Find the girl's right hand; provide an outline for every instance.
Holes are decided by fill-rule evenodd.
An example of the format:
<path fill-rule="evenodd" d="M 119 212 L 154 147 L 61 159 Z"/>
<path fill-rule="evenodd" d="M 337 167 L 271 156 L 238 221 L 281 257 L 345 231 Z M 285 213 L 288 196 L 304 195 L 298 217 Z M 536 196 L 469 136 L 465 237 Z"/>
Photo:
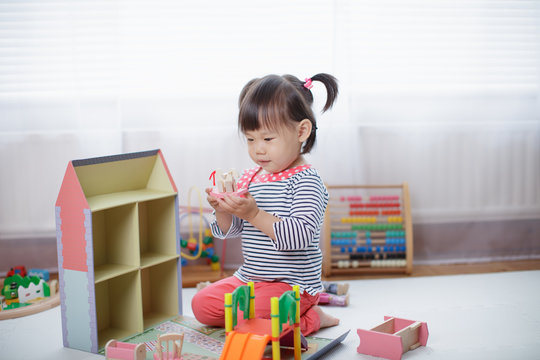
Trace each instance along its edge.
<path fill-rule="evenodd" d="M 212 191 L 212 188 L 206 188 L 205 191 L 207 194 L 207 200 L 211 207 L 215 209 L 213 210 L 220 211 L 219 203 L 217 199 L 209 193 Z"/>
<path fill-rule="evenodd" d="M 218 226 L 225 235 L 232 224 L 232 215 L 221 207 L 220 200 L 209 194 L 213 188 L 206 188 L 205 191 L 208 194 L 207 199 L 208 203 L 215 209 L 215 215 Z"/>

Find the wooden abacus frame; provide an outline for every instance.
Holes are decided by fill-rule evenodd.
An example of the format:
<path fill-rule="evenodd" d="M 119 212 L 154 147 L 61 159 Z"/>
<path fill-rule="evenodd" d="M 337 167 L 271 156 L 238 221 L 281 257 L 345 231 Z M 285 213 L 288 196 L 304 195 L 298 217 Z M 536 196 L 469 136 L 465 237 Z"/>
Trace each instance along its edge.
<path fill-rule="evenodd" d="M 412 220 L 410 212 L 410 202 L 408 184 L 405 182 L 398 185 L 326 185 L 330 194 L 330 200 L 325 214 L 324 227 L 324 240 L 323 275 L 327 277 L 338 275 L 346 275 L 368 273 L 379 273 L 383 274 L 388 273 L 404 273 L 409 274 L 412 272 L 413 256 L 413 237 Z M 332 192 L 349 189 L 357 190 L 396 189 L 400 190 L 401 194 L 400 198 L 401 202 L 400 206 L 402 221 L 402 226 L 405 233 L 405 266 L 372 266 L 369 261 L 364 261 L 361 266 L 340 268 L 335 266 L 337 258 L 343 257 L 346 255 L 332 255 L 332 212 L 337 207 L 332 203 L 336 201 L 332 196 Z M 379 222 L 381 215 L 377 215 L 377 222 Z"/>

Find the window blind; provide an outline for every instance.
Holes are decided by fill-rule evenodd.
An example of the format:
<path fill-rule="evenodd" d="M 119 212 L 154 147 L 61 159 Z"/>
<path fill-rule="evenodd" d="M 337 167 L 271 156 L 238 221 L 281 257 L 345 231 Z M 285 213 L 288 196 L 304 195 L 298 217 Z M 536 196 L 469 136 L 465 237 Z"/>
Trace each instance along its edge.
<path fill-rule="evenodd" d="M 280 73 L 286 72 L 309 76 L 314 71 L 331 71 L 333 40 L 333 1 L 277 1 L 261 3 L 246 1 L 130 1 L 116 0 L 104 1 L 58 0 L 54 1 L 2 0 L 0 6 L 0 96 L 41 94 L 82 95 L 135 95 L 165 97 L 181 95 L 204 96 L 210 94 L 237 93 L 242 85 L 253 77 L 273 72 Z"/>
<path fill-rule="evenodd" d="M 324 71 L 336 74 L 341 84 L 341 103 L 347 103 L 347 113 L 336 120 L 369 122 L 390 121 L 481 121 L 485 119 L 509 121 L 513 118 L 538 119 L 540 48 L 540 6 L 537 0 L 343 0 L 250 2 L 237 0 L 226 2 L 211 0 L 196 2 L 168 1 L 1 0 L 0 5 L 0 111 L 27 108 L 32 103 L 13 103 L 13 99 L 74 99 L 100 99 L 90 103 L 111 104 L 121 109 L 116 116 L 135 115 L 131 118 L 121 120 L 119 126 L 137 126 L 148 120 L 135 116 L 148 111 L 160 111 L 154 107 L 172 108 L 166 126 L 174 126 L 172 119 L 179 117 L 177 104 L 182 104 L 182 114 L 195 113 L 206 103 L 234 104 L 240 89 L 248 79 L 270 73 L 291 73 L 301 77 Z M 33 121 L 34 113 L 21 110 L 17 116 L 23 121 Z M 150 108 L 138 108 L 143 98 Z M 235 108 L 219 107 L 228 111 Z"/>
<path fill-rule="evenodd" d="M 537 90 L 540 60 L 539 23 L 539 2 L 522 0 L 500 1 L 421 0 L 407 1 L 388 0 L 376 1 L 349 1 L 343 5 L 343 32 L 348 39 L 347 51 L 350 55 L 347 68 L 361 88 L 390 89 L 411 89 L 428 91 L 449 89 L 466 90 L 480 89 L 529 91 Z"/>
<path fill-rule="evenodd" d="M 349 80 L 351 95 L 351 120 L 363 122 L 465 122 L 539 120 L 540 44 L 539 38 L 540 30 L 539 1 L 530 0 L 501 1 L 419 0 L 402 1 L 392 0 L 342 1 L 338 22 L 339 31 L 344 36 L 338 57 L 343 57 L 344 77 Z"/>

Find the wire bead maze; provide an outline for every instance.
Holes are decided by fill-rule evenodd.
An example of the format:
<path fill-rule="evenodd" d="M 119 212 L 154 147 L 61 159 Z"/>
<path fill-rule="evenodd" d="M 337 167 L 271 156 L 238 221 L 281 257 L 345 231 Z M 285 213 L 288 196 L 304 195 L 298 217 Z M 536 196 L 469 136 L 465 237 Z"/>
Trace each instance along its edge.
<path fill-rule="evenodd" d="M 192 186 L 189 190 L 187 200 L 187 205 L 185 211 L 181 212 L 179 219 L 179 224 L 181 225 L 183 219 L 187 217 L 188 221 L 188 239 L 181 239 L 180 244 L 181 248 L 186 249 L 190 252 L 188 253 L 181 251 L 182 262 L 182 266 L 186 266 L 188 260 L 197 260 L 205 257 L 212 270 L 221 270 L 220 261 L 219 263 L 220 257 L 215 253 L 214 242 L 210 229 L 210 225 L 204 214 L 204 210 L 202 204 L 201 192 L 196 186 Z M 197 210 L 192 209 L 191 204 L 192 190 L 196 190 L 199 203 L 199 209 Z M 197 213 L 199 217 L 198 228 L 198 234 L 197 239 L 194 235 L 193 224 L 193 216 Z M 225 252 L 225 245 L 222 251 Z"/>
<path fill-rule="evenodd" d="M 335 186 L 327 185 L 330 195 L 330 199 L 325 216 L 324 233 L 324 248 L 323 271 L 325 276 L 360 273 L 411 273 L 412 269 L 413 242 L 412 237 L 412 222 L 410 212 L 409 192 L 407 182 L 399 185 L 351 185 Z"/>

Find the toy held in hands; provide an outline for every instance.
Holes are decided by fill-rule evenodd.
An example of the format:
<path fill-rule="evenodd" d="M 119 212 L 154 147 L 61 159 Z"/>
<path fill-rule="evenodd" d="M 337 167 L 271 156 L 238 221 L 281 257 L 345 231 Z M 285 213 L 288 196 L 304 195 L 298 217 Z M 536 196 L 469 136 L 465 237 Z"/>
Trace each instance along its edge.
<path fill-rule="evenodd" d="M 227 172 L 223 172 L 220 168 L 212 172 L 209 179 L 213 179 L 213 185 L 214 187 L 209 194 L 217 198 L 222 198 L 227 195 L 232 196 L 244 197 L 244 194 L 248 192 L 247 188 L 237 188 L 237 180 L 239 175 L 235 169 L 231 169 Z"/>

